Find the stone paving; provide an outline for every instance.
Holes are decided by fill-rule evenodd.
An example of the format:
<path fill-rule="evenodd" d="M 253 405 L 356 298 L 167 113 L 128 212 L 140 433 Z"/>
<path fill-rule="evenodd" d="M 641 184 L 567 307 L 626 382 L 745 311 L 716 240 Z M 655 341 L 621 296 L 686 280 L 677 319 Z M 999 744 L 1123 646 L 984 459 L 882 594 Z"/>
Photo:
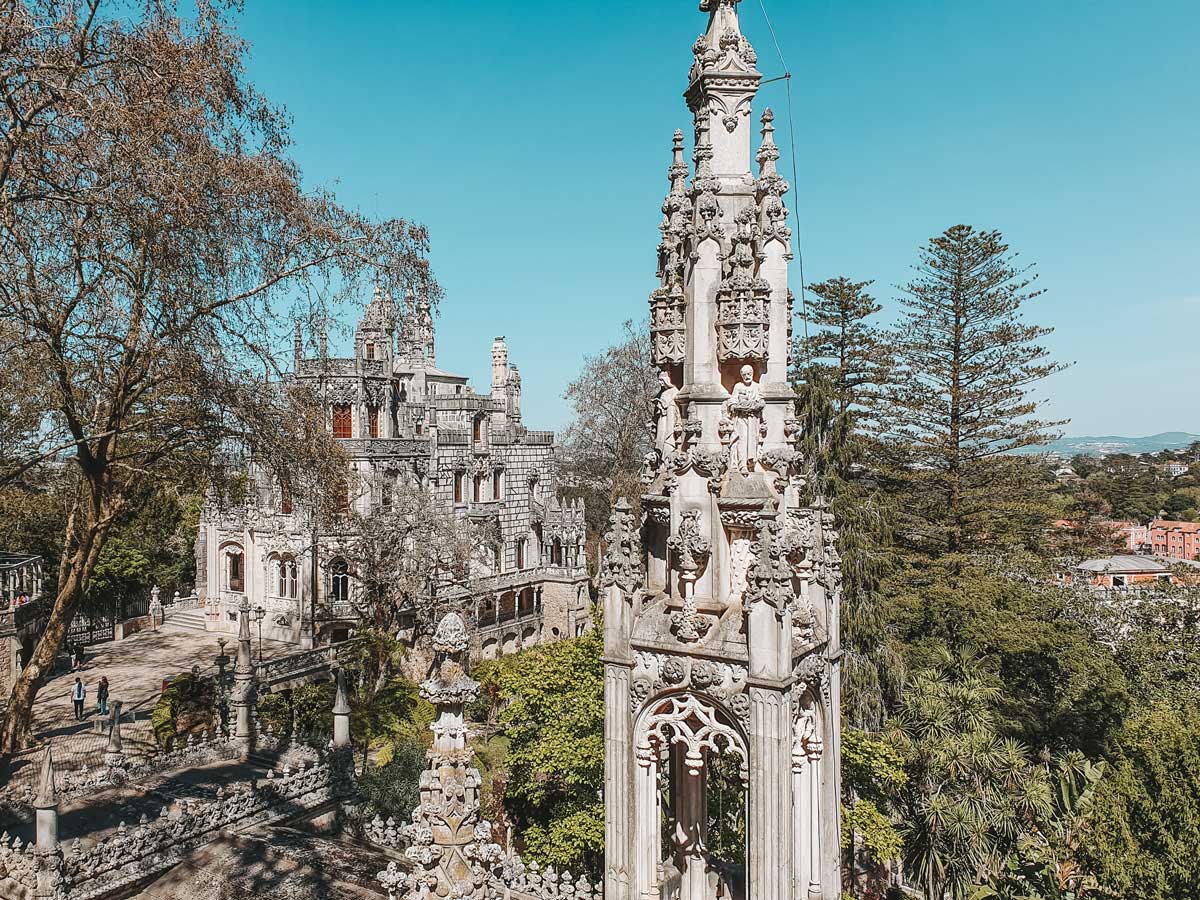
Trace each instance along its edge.
<path fill-rule="evenodd" d="M 216 671 L 217 639 L 220 635 L 175 626 L 169 622 L 156 631 L 140 632 L 122 641 L 86 647 L 84 669 L 79 672 L 63 671 L 48 680 L 38 693 L 34 706 L 34 736 L 38 745 L 51 740 L 57 765 L 62 771 L 102 765 L 107 736 L 93 732 L 96 713 L 95 690 L 101 676 L 107 676 L 110 684 L 110 700 L 122 700 L 125 714 L 133 714 L 134 721 L 123 720 L 122 733 L 125 754 L 131 758 L 154 752 L 155 746 L 149 718 L 162 688 L 163 679 L 183 674 L 198 665 L 201 671 Z M 16 756 L 3 782 L 11 784 L 34 776 L 40 750 Z M 88 688 L 84 722 L 75 721 L 70 691 L 78 675 Z M 294 645 L 266 640 L 262 641 L 262 658 L 266 660 L 298 651 Z M 226 652 L 232 658 L 236 652 L 236 638 L 227 636 Z M 259 648 L 257 639 L 252 645 L 257 661 Z"/>

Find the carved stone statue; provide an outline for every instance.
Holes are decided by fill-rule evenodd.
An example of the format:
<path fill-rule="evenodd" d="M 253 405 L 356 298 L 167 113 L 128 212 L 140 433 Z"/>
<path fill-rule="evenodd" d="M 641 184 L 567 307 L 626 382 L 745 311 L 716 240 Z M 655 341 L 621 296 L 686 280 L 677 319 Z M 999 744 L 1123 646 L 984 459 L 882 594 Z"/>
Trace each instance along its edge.
<path fill-rule="evenodd" d="M 667 371 L 661 369 L 659 373 L 660 384 L 655 403 L 656 425 L 655 446 L 659 448 L 677 449 L 677 432 L 679 428 L 679 410 L 676 400 L 679 390 L 673 383 Z"/>
<path fill-rule="evenodd" d="M 744 474 L 752 470 L 757 462 L 763 422 L 762 415 L 764 404 L 753 367 L 747 363 L 740 369 L 740 380 L 734 387 L 730 397 L 724 405 L 724 411 L 732 425 L 732 432 L 729 446 L 730 468 Z"/>

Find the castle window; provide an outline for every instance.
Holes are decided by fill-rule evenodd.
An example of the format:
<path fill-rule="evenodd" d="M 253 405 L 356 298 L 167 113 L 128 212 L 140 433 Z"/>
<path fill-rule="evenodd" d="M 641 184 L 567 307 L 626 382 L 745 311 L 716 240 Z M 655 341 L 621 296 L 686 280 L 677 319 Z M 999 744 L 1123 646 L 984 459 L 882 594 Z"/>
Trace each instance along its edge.
<path fill-rule="evenodd" d="M 472 498 L 475 503 L 482 502 L 482 494 L 483 476 L 477 474 L 473 479 Z"/>
<path fill-rule="evenodd" d="M 518 570 L 522 570 L 526 568 L 526 557 L 527 539 L 521 539 L 517 542 L 516 549 L 516 566 Z"/>
<path fill-rule="evenodd" d="M 297 595 L 297 564 L 294 558 L 287 556 L 280 558 L 277 564 L 277 596 L 284 598 L 295 599 Z"/>
<path fill-rule="evenodd" d="M 340 439 L 348 439 L 353 437 L 352 414 L 351 408 L 349 404 L 335 404 L 332 409 L 333 423 L 333 437 Z"/>
<path fill-rule="evenodd" d="M 392 485 L 390 479 L 385 479 L 381 486 L 381 505 L 385 508 L 389 508 L 392 503 Z"/>
<path fill-rule="evenodd" d="M 373 342 L 366 342 L 364 346 L 364 358 L 369 361 L 375 360 L 375 346 Z"/>
<path fill-rule="evenodd" d="M 377 438 L 380 436 L 379 429 L 379 408 L 376 406 L 370 406 L 368 409 L 368 422 L 369 436 L 372 438 Z"/>
<path fill-rule="evenodd" d="M 476 418 L 473 423 L 473 439 L 477 444 L 483 440 L 483 423 L 481 418 Z"/>
<path fill-rule="evenodd" d="M 503 472 L 498 470 L 493 473 L 492 493 L 493 499 L 499 501 L 503 499 Z"/>
<path fill-rule="evenodd" d="M 457 505 L 463 503 L 464 485 L 465 473 L 455 473 L 454 480 L 454 501 Z"/>
<path fill-rule="evenodd" d="M 349 513 L 351 502 L 348 483 L 344 481 L 338 486 L 335 499 L 335 512 L 339 515 L 345 515 Z"/>
<path fill-rule="evenodd" d="M 281 483 L 280 506 L 280 512 L 285 515 L 292 514 L 294 509 L 292 497 L 290 489 L 286 483 Z"/>
<path fill-rule="evenodd" d="M 226 590 L 238 592 L 244 592 L 244 556 L 241 550 L 231 550 L 226 553 Z"/>
<path fill-rule="evenodd" d="M 346 603 L 349 599 L 349 584 L 350 578 L 347 563 L 341 559 L 336 559 L 330 564 L 331 582 L 331 599 L 333 603 Z"/>

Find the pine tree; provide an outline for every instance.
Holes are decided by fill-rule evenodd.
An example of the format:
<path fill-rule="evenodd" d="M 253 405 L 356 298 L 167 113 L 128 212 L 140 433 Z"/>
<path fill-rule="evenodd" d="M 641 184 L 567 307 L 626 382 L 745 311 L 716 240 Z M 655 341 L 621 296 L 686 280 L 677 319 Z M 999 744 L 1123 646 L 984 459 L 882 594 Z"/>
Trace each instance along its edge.
<path fill-rule="evenodd" d="M 1023 321 L 1022 307 L 1043 292 L 1030 288 L 1035 278 L 1029 267 L 1019 268 L 999 232 L 957 225 L 931 240 L 921 251 L 916 278 L 905 288 L 903 320 L 892 334 L 898 369 L 881 406 L 886 410 L 885 430 L 894 453 L 892 471 L 906 489 L 909 532 L 923 544 L 953 552 L 1017 541 L 1034 533 L 1039 518 L 1031 512 L 1046 499 L 1046 487 L 1038 482 L 1036 469 L 1011 453 L 1051 441 L 1060 422 L 1035 419 L 1040 402 L 1029 395 L 1034 384 L 1062 368 L 1039 342 L 1052 330 Z"/>
<path fill-rule="evenodd" d="M 842 668 L 843 710 L 847 723 L 873 730 L 882 726 L 888 702 L 895 699 L 902 676 L 900 661 L 883 621 L 880 585 L 891 569 L 892 512 L 886 497 L 875 487 L 871 478 L 874 439 L 862 427 L 872 421 L 872 410 L 889 368 L 890 354 L 879 330 L 870 322 L 881 307 L 864 289 L 871 283 L 836 277 L 809 288 L 815 299 L 806 305 L 807 336 L 798 345 L 792 372 L 797 381 L 798 414 L 803 426 L 801 450 L 809 466 L 810 499 L 829 503 L 839 528 L 839 552 L 843 561 L 841 631 L 845 657 Z"/>
<path fill-rule="evenodd" d="M 891 355 L 883 335 L 869 320 L 883 308 L 866 290 L 872 281 L 855 282 L 842 275 L 808 287 L 808 293 L 813 297 L 805 305 L 806 336 L 798 342 L 794 364 L 798 371 L 810 372 L 815 368 L 827 377 L 832 385 L 835 405 L 839 415 L 848 415 L 852 410 L 860 416 L 868 413 L 876 398 L 878 387 L 884 383 L 891 364 Z"/>

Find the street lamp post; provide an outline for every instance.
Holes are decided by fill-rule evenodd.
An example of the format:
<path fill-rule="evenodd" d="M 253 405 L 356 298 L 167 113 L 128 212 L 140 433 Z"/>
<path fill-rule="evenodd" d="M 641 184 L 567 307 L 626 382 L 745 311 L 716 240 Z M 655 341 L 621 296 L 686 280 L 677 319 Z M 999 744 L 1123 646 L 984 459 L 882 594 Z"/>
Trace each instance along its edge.
<path fill-rule="evenodd" d="M 265 610 L 261 605 L 256 607 L 253 612 L 258 628 L 258 663 L 262 664 L 262 622 L 265 617 Z"/>

